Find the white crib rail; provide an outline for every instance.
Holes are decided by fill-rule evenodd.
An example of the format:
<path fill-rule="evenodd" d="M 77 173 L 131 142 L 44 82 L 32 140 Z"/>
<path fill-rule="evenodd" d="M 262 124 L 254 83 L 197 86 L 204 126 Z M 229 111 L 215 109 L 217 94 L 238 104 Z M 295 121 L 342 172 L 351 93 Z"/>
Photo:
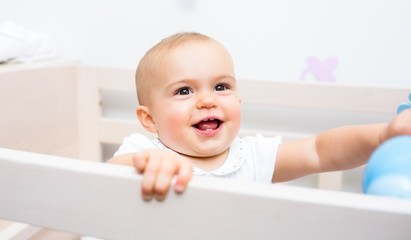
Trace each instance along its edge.
<path fill-rule="evenodd" d="M 0 218 L 29 223 L 34 225 L 110 239 L 275 239 L 362 239 L 408 239 L 411 234 L 411 201 L 323 190 L 302 188 L 279 185 L 254 185 L 219 179 L 194 178 L 186 192 L 180 196 L 170 191 L 168 198 L 163 202 L 152 201 L 148 202 L 143 201 L 140 195 L 140 176 L 136 174 L 133 168 L 5 149 L 0 149 Z"/>

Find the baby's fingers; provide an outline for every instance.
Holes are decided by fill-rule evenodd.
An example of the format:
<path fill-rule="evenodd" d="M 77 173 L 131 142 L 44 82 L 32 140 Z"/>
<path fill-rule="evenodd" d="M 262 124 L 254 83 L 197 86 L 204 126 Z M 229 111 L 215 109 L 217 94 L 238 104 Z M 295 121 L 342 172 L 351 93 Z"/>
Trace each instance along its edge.
<path fill-rule="evenodd" d="M 151 160 L 147 162 L 145 167 L 142 181 L 141 185 L 143 198 L 146 200 L 151 200 L 155 192 L 155 186 L 157 179 L 161 163 L 161 160 L 157 158 L 152 158 Z"/>
<path fill-rule="evenodd" d="M 187 161 L 186 163 L 182 163 L 178 172 L 178 173 L 174 187 L 174 190 L 178 193 L 182 193 L 186 188 L 192 176 L 192 166 Z"/>
<path fill-rule="evenodd" d="M 162 162 L 156 181 L 154 188 L 155 197 L 159 200 L 164 200 L 170 188 L 173 177 L 175 176 L 178 170 L 179 166 L 173 161 L 167 160 Z"/>
<path fill-rule="evenodd" d="M 391 122 L 383 133 L 381 139 L 384 141 L 389 139 L 390 138 L 400 135 L 411 135 L 411 109 L 407 109 L 403 111 L 395 118 Z"/>
<path fill-rule="evenodd" d="M 143 173 L 145 170 L 147 163 L 149 159 L 149 155 L 148 152 L 143 152 L 145 151 L 137 153 L 133 156 L 133 163 L 134 167 L 138 170 L 139 173 Z"/>

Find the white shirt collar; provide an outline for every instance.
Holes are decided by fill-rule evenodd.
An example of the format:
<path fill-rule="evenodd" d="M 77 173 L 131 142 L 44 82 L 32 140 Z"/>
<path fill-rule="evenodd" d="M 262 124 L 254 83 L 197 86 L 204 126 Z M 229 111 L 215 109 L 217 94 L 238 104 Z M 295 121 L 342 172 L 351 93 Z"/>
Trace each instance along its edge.
<path fill-rule="evenodd" d="M 244 164 L 245 160 L 243 152 L 244 152 L 243 140 L 240 138 L 236 138 L 233 142 L 229 149 L 229 152 L 227 158 L 223 164 L 217 169 L 210 171 L 206 171 L 197 167 L 193 167 L 192 174 L 198 176 L 204 176 L 208 175 L 221 176 L 227 175 L 234 172 L 240 168 Z M 168 148 L 157 138 L 153 139 L 153 143 L 159 148 L 165 149 L 171 151 L 173 151 Z"/>

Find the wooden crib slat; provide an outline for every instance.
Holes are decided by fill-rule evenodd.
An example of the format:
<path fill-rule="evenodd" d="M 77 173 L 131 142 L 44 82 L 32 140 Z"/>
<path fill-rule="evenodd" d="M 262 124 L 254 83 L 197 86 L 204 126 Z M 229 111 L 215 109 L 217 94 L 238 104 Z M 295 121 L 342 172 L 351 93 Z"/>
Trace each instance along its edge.
<path fill-rule="evenodd" d="M 250 80 L 238 81 L 239 87 L 239 93 L 243 101 L 249 104 L 279 106 L 292 108 L 317 109 L 347 112 L 356 112 L 373 113 L 394 114 L 398 104 L 404 101 L 410 90 L 405 88 L 361 86 L 356 86 L 329 84 L 285 82 L 281 82 Z"/>
<path fill-rule="evenodd" d="M 411 201 L 331 191 L 276 185 L 267 185 L 245 184 L 229 180 L 195 177 L 186 192 L 180 196 L 170 191 L 168 198 L 163 202 L 152 201 L 148 202 L 143 201 L 140 194 L 140 178 L 131 167 L 121 166 L 64 158 L 5 149 L 0 149 L 0 218 L 23 222 L 64 231 L 110 239 L 286 239 L 409 239 L 411 232 Z"/>

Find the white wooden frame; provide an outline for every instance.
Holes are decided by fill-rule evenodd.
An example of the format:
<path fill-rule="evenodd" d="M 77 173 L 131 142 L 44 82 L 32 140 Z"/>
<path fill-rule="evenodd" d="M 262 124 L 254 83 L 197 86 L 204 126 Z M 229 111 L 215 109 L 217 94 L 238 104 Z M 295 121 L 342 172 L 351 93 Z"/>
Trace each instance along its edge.
<path fill-rule="evenodd" d="M 119 144 L 124 137 L 133 132 L 145 133 L 136 120 L 118 119 L 102 115 L 102 107 L 101 91 L 115 91 L 134 94 L 134 69 L 119 69 L 84 65 L 71 61 L 55 61 L 26 65 L 0 66 L 0 106 L 4 117 L 0 123 L 0 147 L 102 162 L 102 143 Z M 243 104 L 266 107 L 275 111 L 285 109 L 292 111 L 319 112 L 324 115 L 346 113 L 353 115 L 369 114 L 367 121 L 376 121 L 392 117 L 398 104 L 406 99 L 411 89 L 361 86 L 346 86 L 328 84 L 273 82 L 239 79 L 238 83 Z M 331 197 L 331 209 L 343 209 L 347 208 L 360 209 L 368 204 L 373 205 L 382 200 L 344 193 L 290 188 L 286 186 L 275 186 L 273 190 L 268 191 L 290 191 L 296 194 L 311 194 L 313 198 L 327 196 Z M 268 135 L 283 135 L 286 141 L 306 137 L 317 130 L 310 131 L 311 126 L 306 127 L 309 131 L 279 130 L 274 126 L 269 128 L 257 125 L 242 127 L 240 135 L 251 134 L 258 132 Z M 68 164 L 78 164 L 72 159 L 63 159 L 46 156 L 37 157 L 29 153 L 20 153 L 2 149 L 2 164 L 15 154 L 23 158 L 12 164 L 10 170 L 14 168 L 26 168 L 22 164 L 30 169 L 32 163 L 21 161 L 33 158 L 40 162 L 39 157 L 53 161 L 62 161 Z M 318 180 L 318 188 L 340 190 L 342 178 L 341 172 L 320 174 Z M 409 223 L 409 204 L 401 203 L 400 208 L 378 208 L 364 214 L 375 215 L 374 210 L 379 213 L 386 212 L 392 215 L 394 219 L 406 219 Z M 36 233 L 40 228 L 18 223 L 19 225 L 12 225 L 3 232 L 15 232 L 13 239 L 24 239 Z M 350 200 L 363 201 L 364 206 L 339 206 L 340 202 L 331 196 L 345 197 Z M 266 189 L 266 186 L 246 187 L 247 192 L 256 194 L 264 199 L 269 195 L 269 201 L 277 202 L 279 195 L 271 196 L 271 193 L 255 193 L 252 188 Z M 68 176 L 76 175 L 75 171 L 88 172 L 94 176 L 91 169 L 97 164 L 78 169 L 66 169 Z M 129 172 L 124 176 L 130 185 L 134 181 L 138 190 L 138 181 Z M 107 181 L 117 181 L 117 173 L 110 173 L 101 177 Z M 9 185 L 15 181 L 23 183 L 29 180 L 12 178 L 3 180 Z M 55 227 L 59 229 L 83 234 L 96 233 L 65 228 Z M 208 190 L 198 194 L 206 198 L 204 194 L 222 190 L 207 186 Z M 399 225 L 396 229 L 393 223 L 391 231 L 398 230 L 398 236 L 407 231 Z M 56 166 L 40 165 L 48 175 Z M 309 199 L 307 204 L 329 204 L 319 200 Z M 44 227 L 54 227 L 37 221 L 26 221 Z M 323 122 L 339 125 L 336 117 Z M 224 191 L 239 187 L 230 183 Z M 368 228 L 364 228 L 363 236 L 371 236 Z M 394 200 L 384 200 L 386 204 L 398 203 Z M 11 216 L 11 220 L 25 221 L 25 218 L 15 218 Z M 227 199 L 238 195 L 237 191 L 234 195 L 227 194 Z M 101 236 L 111 237 L 109 233 L 103 232 Z M 140 201 L 138 194 L 132 201 Z M 0 214 L 0 218 L 5 218 L 9 215 Z M 173 196 L 168 204 L 174 204 Z M 31 190 L 22 187 L 22 192 Z M 200 186 L 200 190 L 190 190 L 190 192 L 202 191 Z M 11 199 L 16 196 L 5 195 Z M 55 200 L 62 201 L 65 196 Z M 21 186 L 7 185 L 12 188 Z M 4 184 L 1 189 L 8 189 Z M 197 186 L 196 179 L 192 185 Z M 377 225 L 382 223 L 375 219 Z M 305 196 L 299 196 L 305 201 Z M 352 225 L 345 223 L 344 227 Z M 291 203 L 296 199 L 290 198 Z"/>
<path fill-rule="evenodd" d="M 409 239 L 411 232 L 409 225 L 411 221 L 411 201 L 332 191 L 277 185 L 242 184 L 238 182 L 220 179 L 194 178 L 184 195 L 176 195 L 172 191 L 164 202 L 146 202 L 142 200 L 139 187 L 141 177 L 130 167 L 112 165 L 5 149 L 0 149 L 0 217 L 51 228 L 109 239 L 245 239 L 362 239 Z"/>

